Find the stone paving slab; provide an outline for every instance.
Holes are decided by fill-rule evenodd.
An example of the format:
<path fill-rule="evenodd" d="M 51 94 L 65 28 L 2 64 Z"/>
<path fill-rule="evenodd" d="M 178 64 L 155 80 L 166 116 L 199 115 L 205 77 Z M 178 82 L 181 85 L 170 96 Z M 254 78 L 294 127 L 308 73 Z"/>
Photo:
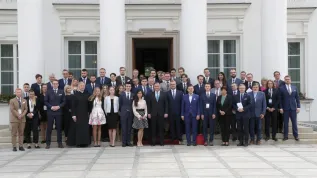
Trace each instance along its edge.
<path fill-rule="evenodd" d="M 113 148 L 107 147 L 93 148 L 66 148 L 62 149 L 54 148 L 47 150 L 42 148 L 38 150 L 32 149 L 21 152 L 12 152 L 10 147 L 0 149 L 0 178 L 59 178 L 63 177 L 68 178 L 168 178 L 204 178 L 209 177 L 232 178 L 282 178 L 286 177 L 291 178 L 310 178 L 317 177 L 317 145 L 302 144 L 286 145 L 276 145 L 265 145 L 259 146 L 253 145 L 246 148 L 232 145 L 228 147 L 223 147 L 219 146 L 209 147 L 200 146 L 194 147 L 188 147 L 183 145 L 150 147 L 150 146 L 126 148 L 118 147 Z"/>

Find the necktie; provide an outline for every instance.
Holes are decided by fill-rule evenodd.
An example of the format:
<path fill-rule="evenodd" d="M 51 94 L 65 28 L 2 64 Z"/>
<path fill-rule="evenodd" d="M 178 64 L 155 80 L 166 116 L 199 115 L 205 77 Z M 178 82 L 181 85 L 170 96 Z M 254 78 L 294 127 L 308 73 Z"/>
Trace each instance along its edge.
<path fill-rule="evenodd" d="M 243 96 L 243 94 L 240 94 L 240 102 L 242 102 Z"/>
<path fill-rule="evenodd" d="M 172 92 L 173 99 L 175 99 L 175 91 L 173 89 Z"/>
<path fill-rule="evenodd" d="M 210 96 L 210 93 L 208 91 L 207 93 L 207 98 L 211 97 Z"/>
<path fill-rule="evenodd" d="M 256 103 L 256 99 L 257 93 L 254 93 L 254 99 Z"/>
<path fill-rule="evenodd" d="M 292 86 L 288 85 L 288 91 L 291 96 L 291 87 Z"/>
<path fill-rule="evenodd" d="M 233 91 L 233 95 L 236 95 L 236 91 Z"/>
<path fill-rule="evenodd" d="M 122 83 L 125 84 L 125 79 L 126 78 L 122 77 Z"/>
<path fill-rule="evenodd" d="M 184 93 L 186 93 L 186 84 L 184 83 L 183 85 Z"/>
<path fill-rule="evenodd" d="M 143 87 L 143 92 L 145 95 L 145 87 L 143 85 L 142 89 Z"/>
<path fill-rule="evenodd" d="M 115 86 L 113 81 L 112 84 L 113 88 Z"/>
<path fill-rule="evenodd" d="M 209 81 L 209 77 L 206 77 L 206 83 L 210 82 Z"/>
<path fill-rule="evenodd" d="M 169 81 L 167 81 L 167 90 L 169 87 Z"/>
<path fill-rule="evenodd" d="M 127 93 L 127 99 L 130 99 L 130 95 L 131 94 Z"/>
<path fill-rule="evenodd" d="M 275 87 L 278 88 L 278 82 L 279 84 L 278 80 L 275 80 Z"/>
<path fill-rule="evenodd" d="M 157 103 L 159 99 L 159 95 L 157 91 L 156 93 L 156 97 Z"/>
<path fill-rule="evenodd" d="M 17 98 L 19 104 L 19 108 L 20 110 L 22 106 L 21 102 L 21 98 Z"/>
<path fill-rule="evenodd" d="M 249 82 L 249 88 L 251 88 L 251 82 Z"/>
<path fill-rule="evenodd" d="M 57 91 L 58 90 L 54 89 L 55 94 L 57 94 Z"/>
<path fill-rule="evenodd" d="M 64 79 L 64 85 L 67 85 L 67 81 L 68 80 Z"/>
<path fill-rule="evenodd" d="M 104 78 L 101 79 L 101 84 L 104 85 Z"/>
<path fill-rule="evenodd" d="M 92 90 L 94 90 L 95 86 L 94 82 L 93 84 L 92 82 Z"/>
<path fill-rule="evenodd" d="M 235 83 L 235 79 L 233 77 L 232 82 L 233 83 Z"/>
<path fill-rule="evenodd" d="M 25 93 L 25 97 L 28 97 L 28 93 Z"/>

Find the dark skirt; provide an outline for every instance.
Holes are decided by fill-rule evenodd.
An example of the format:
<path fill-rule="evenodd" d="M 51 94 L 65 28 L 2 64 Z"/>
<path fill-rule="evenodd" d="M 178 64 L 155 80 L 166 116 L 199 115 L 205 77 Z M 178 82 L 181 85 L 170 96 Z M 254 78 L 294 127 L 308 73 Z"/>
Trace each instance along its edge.
<path fill-rule="evenodd" d="M 118 113 L 107 113 L 106 119 L 108 127 L 108 129 L 115 129 L 117 128 L 117 124 L 119 119 L 119 117 Z"/>

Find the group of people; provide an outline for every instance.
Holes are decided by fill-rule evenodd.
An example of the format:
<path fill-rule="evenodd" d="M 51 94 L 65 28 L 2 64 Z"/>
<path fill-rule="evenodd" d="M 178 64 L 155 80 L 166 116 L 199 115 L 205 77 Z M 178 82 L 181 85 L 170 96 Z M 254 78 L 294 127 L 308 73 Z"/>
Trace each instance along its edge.
<path fill-rule="evenodd" d="M 198 84 L 192 86 L 191 81 L 185 73 L 185 69 L 180 67 L 177 72 L 174 68 L 167 72 L 158 71 L 151 69 L 149 76 L 139 75 L 138 69 L 133 70 L 132 78 L 126 76 L 126 69 L 121 66 L 119 75 L 111 73 L 110 78 L 106 77 L 106 71 L 103 67 L 99 71 L 99 77 L 92 75 L 88 76 L 87 69 L 82 69 L 80 78 L 76 79 L 71 72 L 63 69 L 63 78 L 58 81 L 52 73 L 47 84 L 42 84 L 42 75 L 36 74 L 36 82 L 30 87 L 28 83 L 24 84 L 23 89 L 17 88 L 15 92 L 16 97 L 10 100 L 10 117 L 13 151 L 17 151 L 16 137 L 19 137 L 19 150 L 24 151 L 23 142 L 27 142 L 27 148 L 30 149 L 33 142 L 35 148 L 39 148 L 39 126 L 43 138 L 42 143 L 46 143 L 46 149 L 50 148 L 52 130 L 56 127 L 58 147 L 63 149 L 62 136 L 64 130 L 65 141 L 68 146 L 89 146 L 93 140 L 94 147 L 100 147 L 102 141 L 108 138 L 111 148 L 115 146 L 116 137 L 121 135 L 122 147 L 133 146 L 131 142 L 133 130 L 137 131 L 136 138 L 136 146 L 143 146 L 143 136 L 145 132 L 148 141 L 154 147 L 157 143 L 157 135 L 159 145 L 164 146 L 165 133 L 169 134 L 172 140 L 182 141 L 182 135 L 186 133 L 187 146 L 197 146 L 196 138 L 198 133 L 202 133 L 204 137 L 204 145 L 213 146 L 214 135 L 220 132 L 223 146 L 229 146 L 230 133 L 233 141 L 239 140 L 238 146 L 247 146 L 251 144 L 261 145 L 262 133 L 262 124 L 265 124 L 265 141 L 270 139 L 270 130 L 272 130 L 272 139 L 277 141 L 276 134 L 283 126 L 284 140 L 288 140 L 288 123 L 290 118 L 292 122 L 293 133 L 295 140 L 298 140 L 297 123 L 296 116 L 300 109 L 299 93 L 295 85 L 291 85 L 291 77 L 287 75 L 282 82 L 279 71 L 274 72 L 274 80 L 263 79 L 261 83 L 254 81 L 252 73 L 241 72 L 238 79 L 235 68 L 230 70 L 230 77 L 227 79 L 224 73 L 220 72 L 216 79 L 212 78 L 208 68 L 204 69 L 203 74 L 197 76 Z"/>

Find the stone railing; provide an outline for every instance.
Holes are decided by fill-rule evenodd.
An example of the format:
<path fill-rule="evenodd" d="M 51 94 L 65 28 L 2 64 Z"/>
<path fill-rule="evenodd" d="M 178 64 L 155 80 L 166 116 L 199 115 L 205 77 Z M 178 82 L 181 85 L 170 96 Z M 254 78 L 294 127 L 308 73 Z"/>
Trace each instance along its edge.
<path fill-rule="evenodd" d="M 0 9 L 16 9 L 17 7 L 17 0 L 0 0 Z"/>

